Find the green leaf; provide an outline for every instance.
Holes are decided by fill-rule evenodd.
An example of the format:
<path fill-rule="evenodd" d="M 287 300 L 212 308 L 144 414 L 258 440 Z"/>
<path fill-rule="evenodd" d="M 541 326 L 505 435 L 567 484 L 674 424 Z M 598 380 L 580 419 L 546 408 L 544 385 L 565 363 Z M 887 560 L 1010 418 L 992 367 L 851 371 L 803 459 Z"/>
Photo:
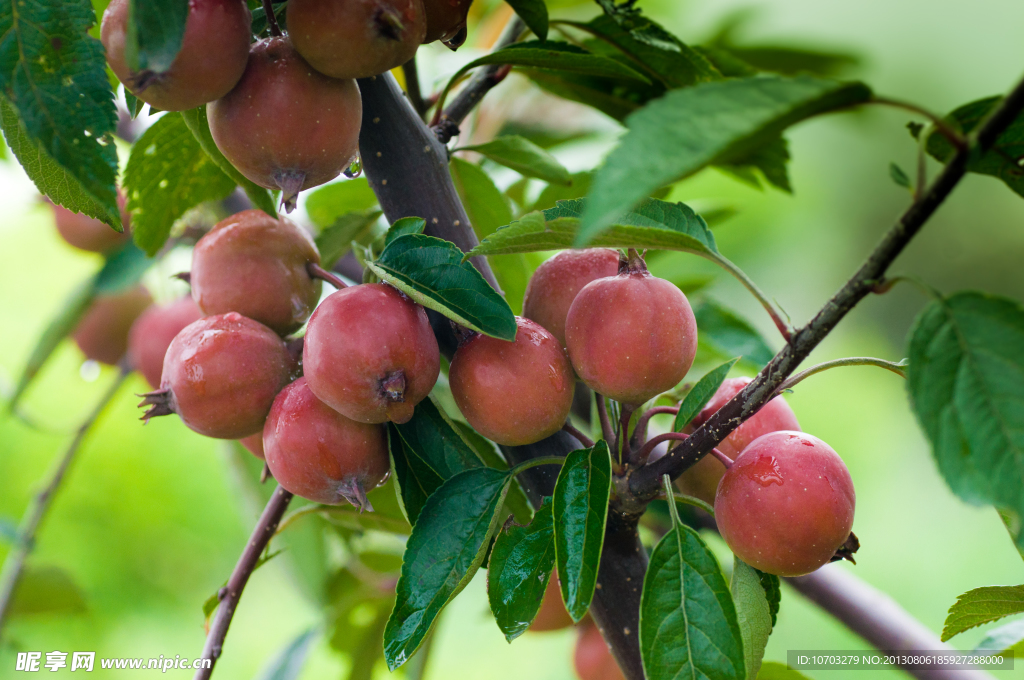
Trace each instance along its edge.
<path fill-rule="evenodd" d="M 0 542 L 8 545 L 12 544 L 17 538 L 19 533 L 18 524 L 15 518 L 0 516 Z"/>
<path fill-rule="evenodd" d="M 210 130 L 205 106 L 181 112 L 186 125 L 193 134 L 201 147 L 222 172 L 232 179 L 236 184 L 242 188 L 255 207 L 276 218 L 277 214 L 274 199 L 269 191 L 243 176 L 223 155 L 215 144 Z"/>
<path fill-rule="evenodd" d="M 443 607 L 467 585 L 484 559 L 489 542 L 499 524 L 499 516 L 510 478 L 509 473 L 483 467 L 459 473 L 447 481 L 428 499 L 408 540 L 401 574 L 397 586 L 397 602 L 387 623 L 384 636 L 384 653 L 389 669 L 393 671 L 411 658 L 430 631 Z"/>
<path fill-rule="evenodd" d="M 675 523 L 674 527 L 661 539 L 651 554 L 641 597 L 639 633 L 641 656 L 648 680 L 690 677 L 713 678 L 717 680 L 742 680 L 746 677 L 742 634 L 728 585 L 714 556 L 696 532 L 686 525 Z"/>
<path fill-rule="evenodd" d="M 544 90 L 559 97 L 589 106 L 620 122 L 648 101 L 665 93 L 662 86 L 624 78 L 613 79 L 549 70 L 524 68 L 521 72 Z"/>
<path fill-rule="evenodd" d="M 714 238 L 705 221 L 685 204 L 664 202 L 656 199 L 647 199 L 639 204 L 636 208 L 620 217 L 615 225 L 597 236 L 589 245 L 593 247 L 625 248 L 630 247 L 690 252 L 715 260 L 720 258 Z M 558 201 L 554 208 L 528 214 L 487 236 L 468 256 L 532 252 L 573 247 L 578 240 L 579 218 L 587 201 L 583 199 Z"/>
<path fill-rule="evenodd" d="M 376 261 L 367 263 L 367 267 L 381 279 L 400 289 L 417 303 L 434 310 L 468 328 L 504 340 L 514 340 L 517 328 L 514 316 L 508 304 L 490 285 L 470 263 L 463 261 L 463 253 L 453 244 L 444 240 L 420 234 L 409 234 L 398 238 L 387 246 Z"/>
<path fill-rule="evenodd" d="M 374 228 L 382 213 L 378 209 L 352 212 L 341 215 L 329 226 L 322 229 L 315 239 L 317 247 L 321 257 L 321 266 L 329 269 L 351 250 L 353 240 L 365 245 L 374 240 L 375 234 Z"/>
<path fill-rule="evenodd" d="M 775 353 L 756 329 L 735 314 L 711 300 L 705 298 L 693 308 L 699 331 L 698 338 L 698 346 L 721 357 L 741 356 L 741 361 L 758 370 L 762 368 L 773 358 Z"/>
<path fill-rule="evenodd" d="M 40 151 L 61 166 L 76 186 L 65 193 L 82 194 L 92 200 L 85 212 L 120 230 L 120 214 L 116 198 L 117 155 L 112 139 L 117 122 L 113 93 L 106 75 L 106 64 L 102 45 L 87 33 L 95 22 L 95 13 L 89 0 L 34 0 L 30 2 L 8 2 L 0 5 L 0 90 L 16 111 L 25 132 L 36 149 L 27 156 L 38 156 Z M 4 113 L 4 130 L 13 149 L 16 143 L 11 142 L 13 124 Z M 53 179 L 53 172 L 38 167 L 28 175 L 38 182 L 36 176 L 43 174 Z"/>
<path fill-rule="evenodd" d="M 595 177 L 578 239 L 579 244 L 587 243 L 615 222 L 618 217 L 661 186 L 691 175 L 708 165 L 726 163 L 750 153 L 778 136 L 787 128 L 809 117 L 865 101 L 872 94 L 866 86 L 802 76 L 793 78 L 761 77 L 702 83 L 689 88 L 672 91 L 627 118 L 628 132 Z"/>
<path fill-rule="evenodd" d="M 1024 168 L 1021 164 L 1021 158 L 1024 158 L 1024 115 L 1019 115 L 998 138 L 992 148 L 979 158 L 976 155 L 969 159 L 967 169 L 971 172 L 988 175 L 1001 179 L 1012 190 L 1024 197 Z M 965 133 L 972 133 L 991 111 L 1002 102 L 1003 97 L 997 96 L 983 99 L 961 106 L 946 116 L 946 120 Z M 933 130 L 929 135 L 926 142 L 926 151 L 940 162 L 947 163 L 955 153 L 953 145 L 940 133 Z"/>
<path fill-rule="evenodd" d="M 484 239 L 500 227 L 512 221 L 512 213 L 505 199 L 485 171 L 479 166 L 454 156 L 449 166 L 452 179 L 477 238 Z M 505 294 L 505 298 L 515 313 L 521 311 L 526 287 L 530 277 L 529 267 L 523 255 L 509 255 L 488 258 L 496 279 Z"/>
<path fill-rule="evenodd" d="M 773 620 L 768 600 L 760 579 L 760 572 L 735 557 L 730 587 L 743 644 L 746 674 L 747 680 L 754 680 L 757 676 L 764 654 L 765 648 L 773 627 Z"/>
<path fill-rule="evenodd" d="M 595 55 L 579 47 L 565 42 L 539 41 L 526 41 L 513 44 L 479 58 L 462 67 L 453 77 L 451 82 L 456 81 L 462 74 L 476 67 L 491 64 L 502 64 L 566 72 L 610 78 L 625 78 L 648 82 L 646 77 L 631 67 L 613 59 Z"/>
<path fill-rule="evenodd" d="M 188 210 L 206 201 L 222 200 L 235 189 L 236 183 L 223 173 L 202 149 L 180 114 L 168 112 L 146 130 L 133 146 L 126 168 L 124 182 L 128 198 L 128 208 L 132 215 L 132 233 L 134 241 L 151 256 L 157 253 L 169 237 L 173 224 Z"/>
<path fill-rule="evenodd" d="M 20 616 L 46 614 L 65 616 L 84 613 L 87 609 L 85 596 L 70 574 L 62 568 L 50 565 L 27 567 L 21 575 L 14 596 L 10 611 L 12 616 Z"/>
<path fill-rule="evenodd" d="M 127 63 L 132 72 L 141 72 L 164 73 L 168 71 L 181 48 L 189 11 L 189 0 L 162 0 L 158 3 L 145 0 L 129 0 L 128 19 L 124 50 Z"/>
<path fill-rule="evenodd" d="M 809 680 L 807 676 L 795 670 L 790 669 L 787 665 L 782 663 L 769 661 L 770 662 L 764 662 L 757 676 L 757 680 Z"/>
<path fill-rule="evenodd" d="M 673 431 L 680 432 L 694 419 L 707 404 L 717 391 L 734 365 L 739 361 L 739 356 L 721 365 L 704 375 L 694 386 L 686 396 L 681 404 L 673 425 Z"/>
<path fill-rule="evenodd" d="M 761 182 L 756 171 L 760 173 L 768 183 L 785 192 L 792 193 L 792 187 L 789 179 L 787 165 L 790 158 L 786 140 L 781 137 L 777 137 L 751 152 L 730 160 L 731 162 L 715 165 L 720 169 L 730 174 L 757 189 L 761 189 Z"/>
<path fill-rule="evenodd" d="M 340 218 L 349 213 L 367 211 L 377 206 L 377 199 L 365 176 L 329 184 L 310 192 L 305 203 L 306 212 L 315 225 L 322 229 L 330 227 Z"/>
<path fill-rule="evenodd" d="M 991 586 L 974 589 L 959 596 L 955 604 L 950 607 L 941 636 L 943 642 L 967 630 L 1005 617 L 1024 612 L 1024 585 L 1016 586 Z"/>
<path fill-rule="evenodd" d="M 529 628 L 540 609 L 548 582 L 555 564 L 555 549 L 551 499 L 546 497 L 529 525 L 521 526 L 509 521 L 497 535 L 488 563 L 488 594 L 491 610 L 500 629 L 509 643 Z"/>
<path fill-rule="evenodd" d="M 988 632 L 984 639 L 976 647 L 974 652 L 983 653 L 997 653 L 1012 652 L 1016 658 L 1024 651 L 1024 617 L 1013 621 Z"/>
<path fill-rule="evenodd" d="M 310 628 L 297 636 L 284 647 L 257 676 L 259 680 L 294 680 L 299 677 L 307 657 L 311 645 L 320 632 L 315 628 Z"/>
<path fill-rule="evenodd" d="M 1014 300 L 980 293 L 964 292 L 930 303 L 918 317 L 910 334 L 907 386 L 915 413 L 930 442 L 940 471 L 954 492 L 969 503 L 989 503 L 1024 517 L 1024 354 L 1024 308 Z M 1018 533 L 1017 545 L 1022 548 L 1022 538 Z"/>
<path fill-rule="evenodd" d="M 455 150 L 474 151 L 499 164 L 514 170 L 525 176 L 537 178 L 553 184 L 570 185 L 571 179 L 568 171 L 553 155 L 524 137 L 516 135 L 500 136 L 487 143 L 460 147 Z"/>
<path fill-rule="evenodd" d="M 911 181 L 903 169 L 894 162 L 891 162 L 889 166 L 889 174 L 894 183 L 906 189 L 912 189 L 912 185 Z"/>
<path fill-rule="evenodd" d="M 408 234 L 420 234 L 424 231 L 426 224 L 425 219 L 417 217 L 404 217 L 394 222 L 387 231 L 385 241 L 385 247 L 401 236 Z"/>
<path fill-rule="evenodd" d="M 721 75 L 706 57 L 683 43 L 673 35 L 654 22 L 644 17 L 641 35 L 629 30 L 610 16 L 605 15 L 598 17 L 586 24 L 586 29 L 595 34 L 621 52 L 670 89 L 688 87 L 699 83 L 720 79 Z M 649 40 L 652 35 L 658 36 L 659 40 Z"/>
<path fill-rule="evenodd" d="M 611 459 L 607 443 L 601 439 L 594 447 L 570 452 L 557 478 L 553 500 L 553 508 L 556 560 L 562 596 L 568 612 L 574 621 L 579 622 L 586 614 L 594 595 L 604 538 L 611 484 Z"/>
<path fill-rule="evenodd" d="M 460 472 L 476 468 L 482 465 L 474 450 L 464 440 L 443 411 L 430 397 L 417 404 L 412 420 L 402 424 L 389 423 L 389 432 L 396 479 L 399 485 L 404 508 L 410 523 L 415 524 L 427 500 L 444 482 Z"/>
<path fill-rule="evenodd" d="M 543 210 L 555 207 L 559 201 L 583 198 L 589 191 L 593 176 L 593 171 L 585 171 L 570 175 L 571 185 L 566 186 L 555 184 L 550 184 L 544 188 L 530 209 L 530 211 Z"/>
<path fill-rule="evenodd" d="M 549 27 L 549 17 L 547 8 L 544 0 L 506 0 L 516 13 L 541 41 L 546 41 Z"/>
<path fill-rule="evenodd" d="M 0 96 L 0 127 L 9 146 L 20 164 L 41 193 L 47 196 L 55 203 L 76 212 L 99 219 L 122 232 L 120 211 L 115 215 L 111 214 L 107 205 L 101 201 L 72 173 L 57 162 L 33 139 L 29 137 L 11 104 L 4 98 Z"/>

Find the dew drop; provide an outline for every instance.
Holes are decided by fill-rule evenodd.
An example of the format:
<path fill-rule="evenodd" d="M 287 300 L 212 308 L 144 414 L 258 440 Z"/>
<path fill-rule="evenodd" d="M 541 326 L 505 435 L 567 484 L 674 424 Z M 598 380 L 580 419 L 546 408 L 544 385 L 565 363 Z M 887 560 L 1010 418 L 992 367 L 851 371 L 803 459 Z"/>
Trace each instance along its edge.
<path fill-rule="evenodd" d="M 784 482 L 781 470 L 778 461 L 774 456 L 768 455 L 762 455 L 750 465 L 744 467 L 742 471 L 744 475 L 761 486 L 765 487 L 775 484 L 781 486 Z"/>
<path fill-rule="evenodd" d="M 362 173 L 362 164 L 360 156 L 357 154 L 352 163 L 342 172 L 346 177 L 352 179 L 359 177 Z"/>

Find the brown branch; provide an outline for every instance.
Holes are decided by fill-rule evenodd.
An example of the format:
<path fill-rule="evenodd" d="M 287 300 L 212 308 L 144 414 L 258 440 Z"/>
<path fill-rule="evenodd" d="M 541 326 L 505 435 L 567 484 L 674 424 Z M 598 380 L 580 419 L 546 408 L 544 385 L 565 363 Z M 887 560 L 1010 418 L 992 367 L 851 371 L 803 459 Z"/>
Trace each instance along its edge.
<path fill-rule="evenodd" d="M 215 663 L 222 653 L 224 640 L 243 591 L 264 550 L 275 533 L 277 526 L 294 496 L 279 485 L 268 502 L 227 583 L 220 593 L 220 600 L 209 629 L 201 658 L 211 660 L 210 667 L 197 670 L 193 680 L 206 680 L 211 677 Z"/>
<path fill-rule="evenodd" d="M 697 462 L 739 425 L 752 416 L 775 395 L 778 389 L 812 351 L 862 298 L 868 295 L 883 278 L 887 269 L 957 185 L 966 172 L 967 161 L 974 153 L 985 153 L 1024 108 L 1024 80 L 1014 88 L 997 109 L 980 128 L 967 148 L 959 150 L 923 196 L 914 202 L 884 237 L 860 268 L 814 317 L 807 325 L 795 332 L 789 341 L 756 378 L 693 433 L 690 438 L 653 463 L 637 470 L 630 478 L 629 488 L 639 500 L 650 500 L 659 493 L 663 474 L 668 474 L 674 479 Z"/>
<path fill-rule="evenodd" d="M 74 437 L 57 463 L 45 487 L 38 492 L 24 514 L 10 552 L 0 573 L 0 632 L 9 614 L 26 561 L 34 546 L 36 535 L 84 439 L 102 413 L 112 400 L 131 371 L 127 364 L 122 362 L 117 377 L 76 432 Z"/>

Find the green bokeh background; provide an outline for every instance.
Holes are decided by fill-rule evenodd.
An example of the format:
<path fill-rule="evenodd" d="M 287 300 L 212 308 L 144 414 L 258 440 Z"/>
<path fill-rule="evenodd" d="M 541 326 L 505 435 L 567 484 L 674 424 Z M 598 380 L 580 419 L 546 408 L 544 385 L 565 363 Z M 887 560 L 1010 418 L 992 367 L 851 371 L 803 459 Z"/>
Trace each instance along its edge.
<path fill-rule="evenodd" d="M 15 650 L 96 651 L 99 657 L 197 656 L 203 645 L 202 604 L 225 580 L 245 542 L 258 508 L 249 502 L 223 444 L 197 437 L 171 417 L 141 427 L 135 403 L 146 385 L 133 375 L 90 434 L 41 532 L 31 566 L 57 565 L 68 572 L 86 596 L 87 611 L 76 615 L 21 617 L 12 621 L 0 658 L 0 678 L 13 675 Z M 946 610 L 960 592 L 984 585 L 1024 583 L 1024 567 L 993 510 L 967 506 L 952 495 L 938 475 L 898 377 L 872 368 L 848 368 L 811 378 L 788 398 L 806 430 L 830 442 L 848 463 L 857 487 L 858 566 L 842 566 L 887 592 L 932 630 L 940 631 Z M 713 201 L 739 209 L 739 215 L 716 230 L 719 245 L 801 324 L 843 282 L 910 199 L 887 175 L 890 161 L 912 170 L 917 149 L 904 128 L 908 114 L 875 108 L 805 123 L 790 133 L 794 196 L 753 190 L 710 170 L 678 186 L 672 199 Z M 1024 4 L 1013 0 L 865 0 L 855 3 L 786 0 L 758 3 L 657 0 L 640 5 L 688 41 L 707 36 L 729 11 L 747 6 L 758 9 L 743 36 L 751 41 L 843 48 L 860 54 L 862 64 L 851 72 L 884 93 L 944 111 L 970 100 L 1004 91 L 1024 72 Z M 71 287 L 98 266 L 98 259 L 75 252 L 58 239 L 49 213 L 15 164 L 0 163 L 0 291 L 0 380 L 7 389 L 26 359 L 34 341 Z M 893 269 L 917 275 L 942 291 L 976 288 L 1024 299 L 1024 201 L 992 178 L 968 176 Z M 0 416 L 0 517 L 15 521 L 75 427 L 114 376 L 111 369 L 89 376 L 75 347 L 66 342 L 45 369 L 23 404 L 39 426 Z M 481 574 L 444 613 L 427 678 L 568 680 L 574 633 L 528 634 L 508 646 L 489 617 Z M 257 571 L 244 595 L 216 673 L 221 678 L 254 678 L 282 646 L 321 620 L 284 558 Z M 903 356 L 905 332 L 926 299 L 910 285 L 865 300 L 815 352 L 814 362 L 849 355 L 872 355 L 897 360 Z M 786 649 L 865 649 L 865 644 L 788 588 L 766 658 L 785 661 Z M 716 299 L 740 311 L 776 341 L 763 313 L 738 285 L 719 275 L 710 292 Z M 317 641 L 301 678 L 341 678 L 346 661 Z M 673 254 L 658 261 L 656 272 L 689 275 L 712 271 L 699 259 Z M 452 55 L 432 49 L 425 73 L 447 74 L 471 53 Z M 954 638 L 953 644 L 968 650 L 984 636 L 985 627 Z M 150 279 L 167 295 L 171 263 Z M 555 152 L 570 162 L 588 154 L 578 146 Z M 95 678 L 152 674 L 95 670 Z M 841 673 L 815 671 L 816 678 L 841 677 Z M 168 671 L 168 677 L 190 677 L 187 671 Z M 901 677 L 894 671 L 870 677 Z"/>

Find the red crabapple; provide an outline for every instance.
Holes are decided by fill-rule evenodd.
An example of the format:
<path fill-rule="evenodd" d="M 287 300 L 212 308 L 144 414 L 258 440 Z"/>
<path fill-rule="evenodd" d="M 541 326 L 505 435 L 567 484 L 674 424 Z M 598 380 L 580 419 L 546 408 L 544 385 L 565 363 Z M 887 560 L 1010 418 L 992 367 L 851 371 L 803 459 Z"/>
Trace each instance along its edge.
<path fill-rule="evenodd" d="M 697 325 L 686 295 L 668 281 L 650 275 L 642 258 L 631 249 L 628 261 L 622 264 L 618 275 L 595 280 L 585 286 L 570 306 L 566 322 L 566 344 L 572 365 L 580 379 L 596 392 L 625 404 L 639 405 L 673 387 L 683 379 L 693 362 L 697 345 Z"/>
<path fill-rule="evenodd" d="M 580 290 L 589 283 L 600 278 L 615 276 L 619 270 L 619 254 L 615 250 L 603 248 L 580 250 L 564 250 L 540 265 L 532 276 L 526 288 L 523 305 L 523 316 L 536 322 L 546 329 L 565 347 L 565 326 L 569 308 Z"/>
<path fill-rule="evenodd" d="M 517 316 L 517 332 L 515 341 L 511 342 L 478 334 L 461 344 L 454 354 L 449 371 L 449 380 L 452 394 L 465 419 L 481 434 L 501 445 L 518 446 L 533 443 L 553 434 L 562 428 L 571 409 L 575 383 L 573 373 L 564 351 L 554 336 L 538 324 Z"/>
<path fill-rule="evenodd" d="M 125 55 L 129 0 L 111 0 L 104 14 L 101 29 L 101 39 L 105 48 L 109 65 L 126 89 L 140 99 L 162 111 L 183 111 L 197 107 L 224 96 L 237 84 L 246 67 L 249 53 L 251 15 L 245 2 L 241 0 L 189 0 L 189 11 L 180 51 L 166 72 L 156 73 L 150 70 L 131 72 Z"/>
<path fill-rule="evenodd" d="M 800 426 L 792 409 L 782 396 L 777 396 L 764 405 L 754 416 L 744 422 L 718 444 L 717 448 L 729 458 L 735 459 L 751 441 L 767 433 L 783 430 L 801 431 Z M 705 456 L 695 465 L 684 472 L 677 481 L 680 490 L 687 494 L 697 497 L 709 503 L 713 503 L 718 484 L 725 471 L 723 464 L 712 456 Z M 691 424 L 693 429 L 702 425 L 716 412 L 751 382 L 751 378 L 741 377 L 725 380 L 705 407 L 694 419 Z"/>
<path fill-rule="evenodd" d="M 543 632 L 559 630 L 572 626 L 574 622 L 564 606 L 558 579 L 556 573 L 552 573 L 548 582 L 539 611 L 528 629 L 534 632 Z"/>
<path fill-rule="evenodd" d="M 132 324 L 128 337 L 128 354 L 132 367 L 139 371 L 151 386 L 155 389 L 160 386 L 164 360 L 168 347 L 176 335 L 188 325 L 202 318 L 203 314 L 191 298 L 185 297 L 165 306 L 151 306 Z"/>
<path fill-rule="evenodd" d="M 736 556 L 761 571 L 782 576 L 800 576 L 811 572 L 828 563 L 849 537 L 854 519 L 855 495 L 853 484 L 845 464 L 835 451 L 821 440 L 811 435 L 794 431 L 780 431 L 762 435 L 746 447 L 723 476 L 715 500 L 715 517 L 722 536 Z"/>
<path fill-rule="evenodd" d="M 425 310 L 392 286 L 377 283 L 358 285 L 340 290 L 327 297 L 315 311 L 308 324 L 303 351 L 303 366 L 310 390 L 321 400 L 348 418 L 364 423 L 405 422 L 412 418 L 415 406 L 427 396 L 437 380 L 440 369 L 439 349 Z"/>
<path fill-rule="evenodd" d="M 299 191 L 323 184 L 335 178 L 350 165 L 357 153 L 362 111 L 360 94 L 355 81 L 330 78 L 313 69 L 298 53 L 286 35 L 262 40 L 253 45 L 244 75 L 232 91 L 207 106 L 211 133 L 220 151 L 248 179 L 268 189 L 282 189 L 281 202 L 288 212 L 294 208 Z"/>
<path fill-rule="evenodd" d="M 612 655 L 600 631 L 595 624 L 581 626 L 574 653 L 574 667 L 579 680 L 625 680 L 623 673 Z"/>
<path fill-rule="evenodd" d="M 144 287 L 137 286 L 126 291 L 109 295 L 98 295 L 73 332 L 73 339 L 87 358 L 104 364 L 113 365 L 117 364 L 128 350 L 129 332 L 134 322 L 152 303 L 152 297 Z"/>
<path fill-rule="evenodd" d="M 290 0 L 287 9 L 288 31 L 297 51 L 316 70 L 330 77 L 347 79 L 377 76 L 405 63 L 414 56 L 426 33 L 426 23 L 422 0 L 348 0 L 341 2 L 334 0 Z"/>
<path fill-rule="evenodd" d="M 283 389 L 275 400 L 263 430 L 263 441 L 267 465 L 278 483 L 292 493 L 315 502 L 334 505 L 347 501 L 361 509 L 372 510 L 365 493 L 382 484 L 390 473 L 387 438 L 384 426 L 356 422 L 345 417 L 321 401 L 310 390 L 304 377 Z"/>
<path fill-rule="evenodd" d="M 130 241 L 130 217 L 125 208 L 126 200 L 123 193 L 119 191 L 117 199 L 121 212 L 122 232 L 118 232 L 100 220 L 80 213 L 76 213 L 46 199 L 53 209 L 56 228 L 62 239 L 74 248 L 90 252 L 107 253 Z"/>
<path fill-rule="evenodd" d="M 177 413 L 188 428 L 206 436 L 224 439 L 239 439 L 260 432 L 277 393 L 290 381 L 295 365 L 283 340 L 269 328 L 236 312 L 200 319 L 184 328 L 172 341 L 165 355 L 160 390 L 148 393 L 141 405 L 151 406 L 142 419 Z"/>
<path fill-rule="evenodd" d="M 473 0 L 423 0 L 426 19 L 426 32 L 423 42 L 428 43 L 440 40 L 453 50 L 458 48 L 465 42 L 467 18 Z"/>
<path fill-rule="evenodd" d="M 283 335 L 296 330 L 306 321 L 319 300 L 322 282 L 311 277 L 306 267 L 320 262 L 319 253 L 311 237 L 293 222 L 285 218 L 275 219 L 261 210 L 251 209 L 233 215 L 218 223 L 198 241 L 193 252 L 190 279 L 193 298 L 206 315 L 221 314 L 234 311 L 262 323 Z"/>
<path fill-rule="evenodd" d="M 262 431 L 239 440 L 239 441 L 248 451 L 261 460 L 265 460 L 265 454 Z"/>

